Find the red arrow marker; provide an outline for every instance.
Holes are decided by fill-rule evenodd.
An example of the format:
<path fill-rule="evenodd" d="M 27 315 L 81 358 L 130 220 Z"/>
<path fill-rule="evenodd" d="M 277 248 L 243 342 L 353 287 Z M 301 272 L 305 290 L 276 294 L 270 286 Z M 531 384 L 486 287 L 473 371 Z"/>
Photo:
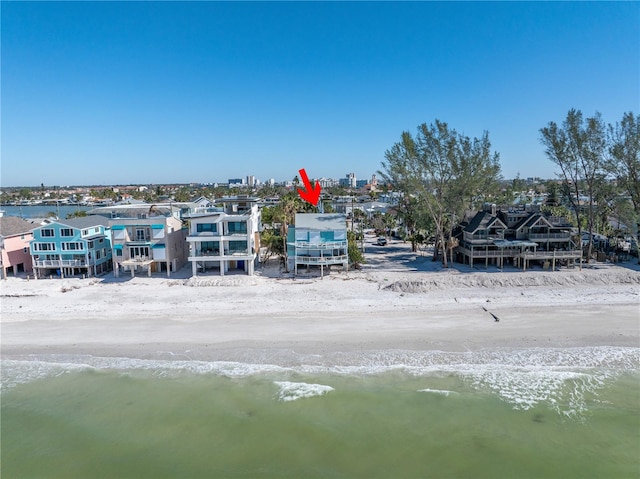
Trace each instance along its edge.
<path fill-rule="evenodd" d="M 307 176 L 305 169 L 300 169 L 299 172 L 303 182 L 306 191 L 298 187 L 298 192 L 300 196 L 303 200 L 308 202 L 317 207 L 317 205 L 321 191 L 321 187 L 316 180 L 315 185 L 312 186 Z"/>

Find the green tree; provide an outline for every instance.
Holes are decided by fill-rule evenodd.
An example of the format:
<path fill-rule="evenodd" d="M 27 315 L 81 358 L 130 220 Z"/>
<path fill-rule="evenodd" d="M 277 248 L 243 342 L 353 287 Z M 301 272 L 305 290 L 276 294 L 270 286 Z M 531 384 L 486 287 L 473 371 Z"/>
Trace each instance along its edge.
<path fill-rule="evenodd" d="M 292 191 L 281 198 L 279 204 L 274 208 L 273 215 L 273 221 L 280 223 L 280 237 L 282 244 L 282 251 L 285 269 L 285 272 L 289 272 L 288 268 L 287 239 L 289 224 L 293 223 L 295 218 L 295 214 L 305 210 L 305 206 L 297 193 Z"/>
<path fill-rule="evenodd" d="M 361 250 L 358 245 L 358 234 L 353 231 L 347 231 L 348 251 L 349 262 L 353 267 L 357 268 L 366 261 Z"/>
<path fill-rule="evenodd" d="M 606 177 L 605 165 L 606 143 L 606 128 L 599 113 L 585 120 L 579 110 L 571 109 L 561 127 L 552 121 L 544 128 L 540 129 L 541 141 L 545 147 L 545 155 L 560 168 L 561 173 L 563 197 L 568 201 L 575 216 L 579 237 L 582 236 L 583 215 L 589 234 L 587 253 L 587 263 L 590 259 L 593 246 L 592 236 L 595 229 L 598 213 L 598 205 L 605 206 L 606 200 L 601 194 Z"/>
<path fill-rule="evenodd" d="M 175 193 L 174 197 L 175 201 L 180 202 L 186 202 L 190 201 L 191 197 L 191 191 L 189 187 L 183 186 Z"/>
<path fill-rule="evenodd" d="M 323 203 L 323 211 L 326 213 L 333 213 L 334 211 L 334 209 L 330 200 L 324 200 Z"/>
<path fill-rule="evenodd" d="M 270 228 L 265 228 L 261 233 L 260 244 L 265 247 L 264 254 L 260 261 L 265 264 L 269 261 L 271 257 L 276 256 L 280 257 L 282 261 L 286 261 L 285 257 L 286 253 L 286 249 L 283 248 L 284 245 L 280 236 L 277 232 Z"/>
<path fill-rule="evenodd" d="M 560 206 L 559 188 L 558 184 L 554 181 L 549 181 L 546 185 L 547 197 L 545 203 L 546 205 L 552 207 Z"/>
<path fill-rule="evenodd" d="M 77 210 L 77 211 L 69 213 L 66 215 L 66 219 L 69 219 L 79 217 L 85 217 L 87 216 L 87 212 L 83 210 Z"/>
<path fill-rule="evenodd" d="M 615 177 L 619 186 L 629 195 L 634 208 L 636 212 L 640 211 L 640 115 L 635 115 L 631 112 L 628 112 L 623 115 L 622 121 L 608 127 L 609 151 L 609 159 L 607 163 L 607 167 Z"/>
<path fill-rule="evenodd" d="M 472 209 L 481 201 L 485 200 L 487 192 L 497 191 L 500 174 L 499 155 L 492 151 L 487 131 L 479 138 L 470 138 L 450 128 L 447 124 L 436 119 L 435 123 L 419 125 L 415 139 L 409 132 L 403 132 L 400 141 L 385 152 L 384 170 L 379 172 L 386 181 L 405 195 L 405 199 L 413 197 L 418 208 L 414 213 L 419 218 L 422 209 L 426 210 L 435 231 L 437 245 L 434 260 L 438 257 L 438 248 L 444 252 L 453 227 L 463 216 L 466 209 Z M 448 267 L 446 254 L 442 254 L 443 266 Z"/>
<path fill-rule="evenodd" d="M 19 191 L 19 198 L 22 199 L 26 200 L 30 200 L 32 195 L 31 194 L 31 190 L 27 188 L 21 188 Z"/>

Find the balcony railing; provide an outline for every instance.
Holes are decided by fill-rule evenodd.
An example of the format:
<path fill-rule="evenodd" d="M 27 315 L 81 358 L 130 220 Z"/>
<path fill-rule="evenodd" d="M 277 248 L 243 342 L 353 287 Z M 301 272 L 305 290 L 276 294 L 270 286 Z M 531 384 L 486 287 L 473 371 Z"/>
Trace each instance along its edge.
<path fill-rule="evenodd" d="M 490 244 L 496 240 L 503 240 L 505 235 L 499 234 L 501 235 L 496 234 L 488 235 L 472 235 L 464 234 L 464 240 L 470 243 L 479 244 Z"/>
<path fill-rule="evenodd" d="M 525 252 L 517 256 L 522 258 L 529 259 L 549 259 L 554 258 L 558 259 L 565 258 L 578 258 L 582 256 L 582 250 L 569 250 L 567 251 L 563 250 L 557 251 L 547 251 Z"/>
<path fill-rule="evenodd" d="M 570 239 L 570 233 L 530 233 L 527 237 L 531 240 L 549 240 L 553 239 L 566 240 Z"/>
<path fill-rule="evenodd" d="M 34 262 L 36 267 L 43 268 L 49 268 L 72 267 L 84 267 L 88 264 L 83 260 L 35 260 Z"/>
<path fill-rule="evenodd" d="M 231 260 L 233 261 L 245 259 L 247 260 L 251 260 L 255 258 L 255 253 L 250 253 L 247 251 L 225 251 L 224 254 L 216 253 L 203 253 L 197 252 L 194 254 L 190 254 L 187 260 L 190 261 L 222 261 Z"/>
<path fill-rule="evenodd" d="M 194 256 L 218 256 L 220 255 L 220 251 L 218 250 L 197 250 L 194 252 Z"/>
<path fill-rule="evenodd" d="M 296 241 L 295 246 L 297 250 L 330 250 L 343 248 L 347 248 L 347 241 L 335 241 L 329 242 L 313 243 L 300 241 Z"/>
<path fill-rule="evenodd" d="M 547 259 L 555 257 L 559 259 L 564 258 L 571 258 L 580 257 L 582 253 L 580 250 L 566 250 L 544 251 L 527 251 L 521 252 L 520 250 L 512 249 L 505 249 L 501 250 L 480 248 L 471 250 L 463 247 L 458 247 L 458 251 L 469 257 L 476 258 L 515 258 L 517 257 L 529 259 Z"/>
<path fill-rule="evenodd" d="M 247 255 L 249 254 L 248 250 L 225 250 L 224 253 L 225 256 L 242 256 Z"/>
<path fill-rule="evenodd" d="M 476 258 L 499 257 L 512 257 L 519 253 L 519 251 L 511 250 L 496 250 L 492 249 L 488 250 L 484 249 L 477 249 L 471 250 L 463 247 L 459 247 L 458 251 L 469 257 Z"/>
<path fill-rule="evenodd" d="M 153 258 L 149 256 L 137 256 L 133 257 L 130 257 L 125 259 L 125 261 L 134 262 L 144 262 L 148 261 L 153 260 Z"/>
<path fill-rule="evenodd" d="M 316 265 L 325 264 L 340 264 L 344 263 L 348 261 L 348 255 L 344 255 L 330 256 L 296 256 L 294 261 L 298 264 L 318 264 Z"/>

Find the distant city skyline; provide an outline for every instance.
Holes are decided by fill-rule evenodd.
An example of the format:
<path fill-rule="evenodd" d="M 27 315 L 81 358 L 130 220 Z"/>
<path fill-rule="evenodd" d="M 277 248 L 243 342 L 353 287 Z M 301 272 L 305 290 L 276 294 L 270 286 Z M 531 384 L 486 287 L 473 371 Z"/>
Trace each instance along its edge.
<path fill-rule="evenodd" d="M 637 112 L 640 104 L 640 2 L 3 2 L 1 21 L 2 59 L 2 106 L 0 187 L 50 185 L 95 185 L 211 183 L 252 176 L 263 181 L 273 178 L 278 182 L 291 180 L 304 167 L 311 178 L 341 178 L 351 171 L 361 180 L 379 171 L 385 154 L 406 130 L 414 134 L 418 125 L 440 119 L 467 136 L 479 138 L 486 129 L 501 162 L 503 176 L 554 178 L 555 167 L 545 156 L 537 131 L 551 121 L 561 123 L 571 107 L 590 117 L 598 110 L 607 124 L 620 121 L 625 111 Z"/>

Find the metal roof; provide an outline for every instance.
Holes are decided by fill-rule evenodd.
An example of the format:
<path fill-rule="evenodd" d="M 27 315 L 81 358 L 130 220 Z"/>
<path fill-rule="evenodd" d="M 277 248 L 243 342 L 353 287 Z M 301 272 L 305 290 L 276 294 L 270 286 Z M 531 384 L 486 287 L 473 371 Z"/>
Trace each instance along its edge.
<path fill-rule="evenodd" d="M 103 216 L 99 215 L 90 215 L 83 217 L 76 217 L 63 220 L 57 220 L 56 222 L 73 228 L 82 229 L 97 226 L 108 226 L 108 219 Z"/>
<path fill-rule="evenodd" d="M 295 225 L 296 229 L 305 228 L 303 229 L 322 230 L 342 230 L 346 229 L 346 214 L 324 213 L 298 213 L 295 217 Z"/>

